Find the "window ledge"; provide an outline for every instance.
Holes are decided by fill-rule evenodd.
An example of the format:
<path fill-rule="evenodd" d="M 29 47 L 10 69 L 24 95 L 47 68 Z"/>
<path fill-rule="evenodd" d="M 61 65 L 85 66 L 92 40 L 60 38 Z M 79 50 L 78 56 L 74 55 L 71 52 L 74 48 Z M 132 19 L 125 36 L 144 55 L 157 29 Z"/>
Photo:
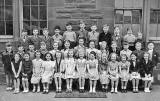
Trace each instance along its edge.
<path fill-rule="evenodd" d="M 0 35 L 0 42 L 4 42 L 13 41 L 13 38 L 15 38 L 11 35 Z"/>

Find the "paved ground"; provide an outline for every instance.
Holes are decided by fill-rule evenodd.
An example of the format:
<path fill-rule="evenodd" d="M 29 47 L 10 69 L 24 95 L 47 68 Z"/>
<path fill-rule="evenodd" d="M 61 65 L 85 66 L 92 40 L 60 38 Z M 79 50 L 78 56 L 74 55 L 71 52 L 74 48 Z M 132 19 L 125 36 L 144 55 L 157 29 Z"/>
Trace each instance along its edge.
<path fill-rule="evenodd" d="M 137 94 L 131 93 L 133 92 L 129 92 L 126 94 L 119 93 L 117 94 L 113 94 L 109 93 L 107 94 L 108 98 L 54 98 L 55 94 L 54 92 L 50 92 L 49 94 L 45 95 L 40 93 L 38 94 L 34 93 L 34 94 L 30 92 L 31 93 L 26 94 L 20 93 L 15 95 L 15 94 L 12 93 L 14 92 L 9 92 L 5 91 L 5 86 L 0 85 L 0 101 L 160 101 L 160 86 L 155 86 L 154 84 L 153 88 L 152 93 L 147 93 L 141 92 Z"/>

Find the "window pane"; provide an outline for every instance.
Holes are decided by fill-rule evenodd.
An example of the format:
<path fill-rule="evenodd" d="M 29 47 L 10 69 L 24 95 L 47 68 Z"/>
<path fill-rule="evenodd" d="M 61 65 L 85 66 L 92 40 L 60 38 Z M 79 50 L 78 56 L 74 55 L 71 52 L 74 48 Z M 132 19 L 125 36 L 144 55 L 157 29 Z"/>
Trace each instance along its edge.
<path fill-rule="evenodd" d="M 5 25 L 4 21 L 0 21 L 0 35 L 5 35 Z"/>
<path fill-rule="evenodd" d="M 31 0 L 31 5 L 38 5 L 38 0 Z"/>
<path fill-rule="evenodd" d="M 27 30 L 28 31 L 28 35 L 31 35 L 30 30 L 30 21 L 23 21 L 23 28 Z"/>
<path fill-rule="evenodd" d="M 46 20 L 47 18 L 47 13 L 46 6 L 40 6 L 40 20 Z"/>
<path fill-rule="evenodd" d="M 6 21 L 6 35 L 13 35 L 13 21 Z"/>
<path fill-rule="evenodd" d="M 157 15 L 157 11 L 151 10 L 150 13 L 150 23 L 153 24 L 157 24 L 157 19 L 158 21 Z"/>
<path fill-rule="evenodd" d="M 38 21 L 33 21 L 32 20 L 31 25 L 32 28 L 37 27 L 39 26 Z"/>
<path fill-rule="evenodd" d="M 0 0 L 0 6 L 4 6 L 4 0 Z"/>
<path fill-rule="evenodd" d="M 5 0 L 5 5 L 12 5 L 13 1 L 14 0 Z"/>
<path fill-rule="evenodd" d="M 140 10 L 133 10 L 132 13 L 132 24 L 140 24 L 140 20 L 141 16 Z"/>
<path fill-rule="evenodd" d="M 116 10 L 115 19 L 115 23 L 118 24 L 123 24 L 123 10 Z"/>
<path fill-rule="evenodd" d="M 0 6 L 0 20 L 4 20 L 4 6 Z"/>
<path fill-rule="evenodd" d="M 47 4 L 47 0 L 39 0 L 39 4 L 42 5 L 46 5 Z"/>
<path fill-rule="evenodd" d="M 158 11 L 158 24 L 160 24 L 160 11 Z"/>
<path fill-rule="evenodd" d="M 30 0 L 23 0 L 23 5 L 30 5 Z"/>
<path fill-rule="evenodd" d="M 40 28 L 47 28 L 47 21 L 40 21 Z"/>
<path fill-rule="evenodd" d="M 25 21 L 28 20 L 26 21 L 30 20 L 30 6 L 23 6 L 23 18 Z"/>
<path fill-rule="evenodd" d="M 131 15 L 132 17 L 131 11 L 124 11 L 124 24 L 131 24 Z"/>
<path fill-rule="evenodd" d="M 38 6 L 31 6 L 31 20 L 33 21 L 38 20 Z"/>
<path fill-rule="evenodd" d="M 13 20 L 13 13 L 12 6 L 5 6 L 5 20 Z"/>

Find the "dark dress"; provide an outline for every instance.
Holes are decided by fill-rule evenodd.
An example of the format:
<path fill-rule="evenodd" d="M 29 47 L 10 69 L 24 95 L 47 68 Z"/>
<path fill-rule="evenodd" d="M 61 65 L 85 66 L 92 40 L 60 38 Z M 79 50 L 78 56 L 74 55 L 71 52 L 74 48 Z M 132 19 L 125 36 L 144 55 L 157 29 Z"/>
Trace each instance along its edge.
<path fill-rule="evenodd" d="M 33 69 L 32 61 L 30 60 L 28 61 L 22 61 L 22 73 L 27 74 L 27 76 L 22 75 L 23 78 L 27 78 L 30 79 L 32 75 L 32 67 Z"/>
<path fill-rule="evenodd" d="M 140 62 L 136 61 L 135 66 L 133 65 L 133 61 L 130 61 L 130 66 L 129 73 L 136 72 L 138 72 L 139 73 L 141 69 Z"/>
<path fill-rule="evenodd" d="M 20 59 L 17 63 L 14 61 L 12 61 L 16 74 L 17 74 L 19 69 L 20 63 L 21 62 Z M 18 79 L 21 75 L 21 73 L 20 73 Z"/>

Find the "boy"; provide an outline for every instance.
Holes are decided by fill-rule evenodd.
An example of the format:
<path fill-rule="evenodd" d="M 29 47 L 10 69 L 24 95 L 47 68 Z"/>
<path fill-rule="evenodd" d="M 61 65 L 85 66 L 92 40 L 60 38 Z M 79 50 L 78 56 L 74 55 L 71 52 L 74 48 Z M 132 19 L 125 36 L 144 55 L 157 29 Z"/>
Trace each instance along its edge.
<path fill-rule="evenodd" d="M 70 42 L 70 47 L 73 48 L 76 46 L 76 40 L 77 42 L 76 35 L 76 34 L 73 30 L 72 32 L 72 27 L 70 23 L 66 24 L 66 29 L 67 29 L 63 34 L 63 39 L 65 40 L 69 40 Z"/>
<path fill-rule="evenodd" d="M 25 53 L 24 48 L 22 45 L 18 45 L 18 49 L 17 53 L 20 54 L 20 58 L 22 59 L 24 54 Z"/>
<path fill-rule="evenodd" d="M 137 37 L 135 44 L 138 42 L 142 43 L 142 50 L 145 50 L 146 46 L 145 48 L 146 45 L 144 40 L 143 39 L 143 34 L 140 32 L 138 32 Z"/>
<path fill-rule="evenodd" d="M 127 42 L 123 42 L 123 50 L 120 51 L 120 57 L 123 53 L 124 54 L 127 56 L 127 60 L 130 60 L 130 56 L 132 52 L 132 51 L 128 49 L 129 47 L 129 43 Z"/>
<path fill-rule="evenodd" d="M 30 60 L 33 60 L 35 57 L 35 52 L 34 47 L 35 49 L 34 44 L 30 43 L 29 46 L 29 51 L 28 52 L 30 56 Z"/>

